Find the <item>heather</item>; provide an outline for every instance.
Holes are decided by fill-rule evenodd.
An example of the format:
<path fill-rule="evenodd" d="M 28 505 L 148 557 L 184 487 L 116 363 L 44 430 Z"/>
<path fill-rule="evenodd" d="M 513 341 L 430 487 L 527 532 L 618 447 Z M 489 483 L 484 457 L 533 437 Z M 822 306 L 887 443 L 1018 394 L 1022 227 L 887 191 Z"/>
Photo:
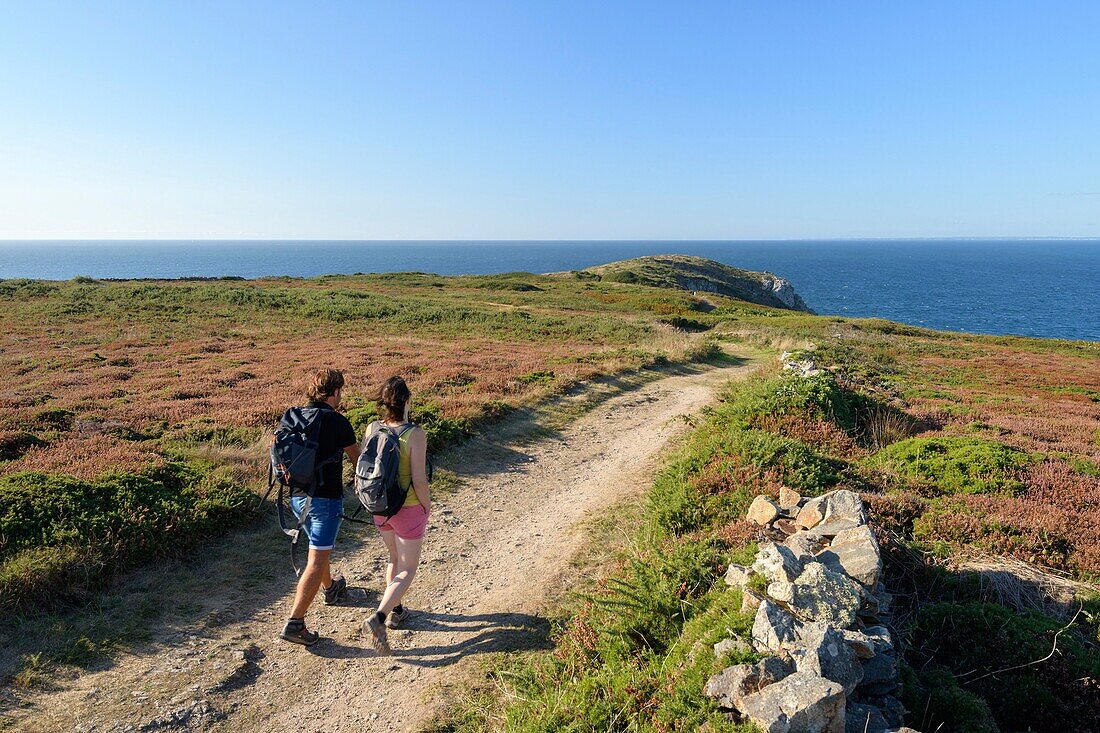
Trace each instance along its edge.
<path fill-rule="evenodd" d="M 451 278 L 409 272 L 405 274 L 240 281 L 99 281 L 83 278 L 63 283 L 17 280 L 0 282 L 0 297 L 8 328 L 0 341 L 0 409 L 0 482 L 11 499 L 1 536 L 5 609 L 53 608 L 81 600 L 122 571 L 169 556 L 181 556 L 197 544 L 257 516 L 241 509 L 263 484 L 264 437 L 284 408 L 300 402 L 304 376 L 311 367 L 335 364 L 347 375 L 346 412 L 358 431 L 377 416 L 369 392 L 391 374 L 404 374 L 414 391 L 413 416 L 426 430 L 432 451 L 452 445 L 503 414 L 595 377 L 662 363 L 706 358 L 714 352 L 711 337 L 671 326 L 667 321 L 695 314 L 700 303 L 686 293 L 523 274 Z M 65 592 L 45 593 L 51 582 L 63 584 Z M 46 522 L 50 506 L 58 507 L 57 516 Z"/>
<path fill-rule="evenodd" d="M 842 486 L 862 492 L 886 547 L 888 587 L 898 594 L 894 626 L 902 641 L 904 694 L 911 724 L 919 728 L 990 733 L 1027 727 L 1035 731 L 1088 730 L 1100 707 L 1097 593 L 1060 577 L 1096 578 L 1100 528 L 1100 490 L 1092 450 L 1067 453 L 1065 435 L 1043 444 L 1034 434 L 977 429 L 969 424 L 970 410 L 1003 398 L 1007 377 L 985 386 L 984 364 L 933 378 L 918 355 L 943 340 L 963 342 L 966 349 L 997 351 L 1000 369 L 1016 354 L 1019 369 L 1033 369 L 1036 348 L 1066 373 L 1084 374 L 1076 360 L 1096 358 L 1070 344 L 963 337 L 916 330 L 905 337 L 832 319 L 817 348 L 791 357 L 814 359 L 824 370 L 805 378 L 775 368 L 732 386 L 654 482 L 640 518 L 621 528 L 630 534 L 613 569 L 579 598 L 563 601 L 551 651 L 514 659 L 491 670 L 496 690 L 475 691 L 438 729 L 477 730 L 488 727 L 527 731 L 576 729 L 591 721 L 609 729 L 662 731 L 704 725 L 710 730 L 738 730 L 737 724 L 719 716 L 701 690 L 709 676 L 728 665 L 757 658 L 749 651 L 715 659 L 712 644 L 731 635 L 747 637 L 752 617 L 741 612 L 739 591 L 720 582 L 725 565 L 750 558 L 761 529 L 741 519 L 755 494 L 775 497 L 783 485 L 811 495 Z M 1021 558 L 1071 592 L 1054 599 L 998 565 L 997 557 Z M 1058 419 L 1062 400 L 1078 403 L 1081 392 L 1037 379 L 1050 419 Z M 928 408 L 959 388 L 952 413 Z M 985 576 L 960 560 L 978 557 L 996 574 Z M 980 389 L 988 401 L 965 402 L 962 393 Z M 747 338 L 777 338 L 770 325 Z M 810 327 L 803 316 L 779 316 Z"/>
<path fill-rule="evenodd" d="M 1067 729 L 1075 709 L 1095 720 L 1100 556 L 1100 351 L 1090 343 L 944 333 L 892 323 L 781 311 L 716 296 L 575 276 L 507 275 L 453 278 L 413 273 L 243 282 L 2 282 L 0 295 L 13 327 L 0 338 L 0 367 L 7 378 L 0 401 L 0 487 L 32 497 L 36 515 L 17 519 L 29 529 L 3 534 L 3 581 L 29 601 L 40 591 L 30 580 L 61 578 L 73 601 L 129 568 L 180 554 L 250 519 L 238 502 L 261 485 L 264 436 L 283 407 L 298 400 L 300 376 L 314 363 L 338 364 L 348 376 L 347 415 L 360 430 L 375 415 L 368 388 L 393 372 L 406 374 L 416 395 L 413 408 L 435 451 L 486 430 L 500 416 L 604 374 L 711 355 L 715 344 L 761 346 L 813 364 L 806 377 L 775 363 L 755 377 L 729 387 L 655 479 L 646 501 L 604 540 L 619 548 L 581 595 L 565 599 L 555 613 L 554 650 L 505 660 L 492 669 L 493 684 L 440 728 L 554 730 L 587 727 L 662 731 L 686 725 L 738 730 L 699 694 L 704 680 L 734 658 L 714 659 L 713 640 L 748 631 L 737 591 L 720 582 L 726 565 L 749 558 L 761 531 L 742 519 L 754 495 L 777 496 L 783 485 L 810 496 L 841 487 L 861 492 L 887 552 L 887 583 L 897 594 L 896 632 L 903 641 L 910 723 L 923 730 L 1011 731 L 1020 719 L 1037 731 Z M 1037 575 L 1019 576 L 1019 562 L 1069 593 L 1050 603 Z M 1054 701 L 1049 719 L 1027 717 L 1026 700 Z M 81 522 L 68 510 L 47 517 L 42 506 L 79 507 Z M 171 528 L 153 538 L 149 527 Z M 125 513 L 142 503 L 147 514 Z"/>

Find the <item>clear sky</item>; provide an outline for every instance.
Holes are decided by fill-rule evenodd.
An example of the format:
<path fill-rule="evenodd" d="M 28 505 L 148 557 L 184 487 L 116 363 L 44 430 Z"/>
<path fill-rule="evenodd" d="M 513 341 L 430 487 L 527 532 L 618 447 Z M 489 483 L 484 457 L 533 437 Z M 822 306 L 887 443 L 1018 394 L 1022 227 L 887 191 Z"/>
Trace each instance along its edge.
<path fill-rule="evenodd" d="M 1100 2 L 622 2 L 134 2 L 0 2 L 0 238 L 769 238 L 969 236 L 1100 236 Z"/>

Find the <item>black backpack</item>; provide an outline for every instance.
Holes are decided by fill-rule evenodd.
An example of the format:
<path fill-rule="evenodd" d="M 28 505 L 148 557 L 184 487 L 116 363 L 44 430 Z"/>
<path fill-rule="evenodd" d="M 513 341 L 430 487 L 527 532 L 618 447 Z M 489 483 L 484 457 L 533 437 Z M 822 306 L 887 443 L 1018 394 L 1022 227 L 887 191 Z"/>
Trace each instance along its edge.
<path fill-rule="evenodd" d="M 268 488 L 257 507 L 262 505 L 278 483 L 279 488 L 276 503 L 280 529 L 291 538 L 291 561 L 297 575 L 301 572 L 297 560 L 297 551 L 314 492 L 323 482 L 321 469 L 327 465 L 342 460 L 342 448 L 330 456 L 318 457 L 322 408 L 295 407 L 287 410 L 281 417 L 270 452 Z M 305 493 L 306 499 L 300 515 L 294 511 L 289 499 L 295 490 Z"/>
<path fill-rule="evenodd" d="M 371 514 L 392 518 L 403 506 L 411 486 L 402 487 L 399 480 L 400 438 L 415 426 L 411 422 L 399 431 L 380 422 L 374 422 L 371 427 L 371 431 L 366 437 L 356 466 L 354 488 L 363 508 Z"/>
<path fill-rule="evenodd" d="M 309 407 L 295 407 L 287 410 L 280 419 L 270 451 L 272 477 L 287 489 L 299 490 L 311 497 L 321 482 L 321 469 L 326 465 L 341 460 L 342 450 L 338 450 L 333 455 L 318 459 L 319 439 L 322 409 Z"/>

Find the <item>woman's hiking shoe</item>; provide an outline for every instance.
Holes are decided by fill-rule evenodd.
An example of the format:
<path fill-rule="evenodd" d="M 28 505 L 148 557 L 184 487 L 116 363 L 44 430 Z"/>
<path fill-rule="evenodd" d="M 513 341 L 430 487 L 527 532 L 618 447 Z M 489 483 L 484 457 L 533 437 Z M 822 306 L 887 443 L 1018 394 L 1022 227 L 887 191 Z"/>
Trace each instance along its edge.
<path fill-rule="evenodd" d="M 284 640 L 293 643 L 309 646 L 311 646 L 319 641 L 319 633 L 307 630 L 304 620 L 291 619 L 286 624 L 280 636 Z"/>
<path fill-rule="evenodd" d="M 369 634 L 372 645 L 379 655 L 389 655 L 391 652 L 387 637 L 386 623 L 379 619 L 378 613 L 373 613 L 363 622 L 362 628 L 363 634 Z"/>
<path fill-rule="evenodd" d="M 396 608 L 388 614 L 385 625 L 390 629 L 396 629 L 407 619 L 410 613 L 403 605 Z"/>
<path fill-rule="evenodd" d="M 323 588 L 324 594 L 324 599 L 323 601 L 325 605 L 335 605 L 342 601 L 347 599 L 347 583 L 343 576 L 334 577 L 332 584 L 327 588 Z"/>

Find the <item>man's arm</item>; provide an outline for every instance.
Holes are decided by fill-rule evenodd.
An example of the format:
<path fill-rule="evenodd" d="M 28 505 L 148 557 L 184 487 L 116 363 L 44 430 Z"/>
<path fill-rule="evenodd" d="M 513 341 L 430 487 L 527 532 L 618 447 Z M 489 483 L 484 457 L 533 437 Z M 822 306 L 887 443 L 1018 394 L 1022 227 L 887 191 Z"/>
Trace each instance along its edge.
<path fill-rule="evenodd" d="M 344 416 L 340 415 L 339 418 L 342 423 L 340 437 L 345 446 L 343 449 L 353 465 L 356 463 L 361 451 L 352 425 Z"/>

